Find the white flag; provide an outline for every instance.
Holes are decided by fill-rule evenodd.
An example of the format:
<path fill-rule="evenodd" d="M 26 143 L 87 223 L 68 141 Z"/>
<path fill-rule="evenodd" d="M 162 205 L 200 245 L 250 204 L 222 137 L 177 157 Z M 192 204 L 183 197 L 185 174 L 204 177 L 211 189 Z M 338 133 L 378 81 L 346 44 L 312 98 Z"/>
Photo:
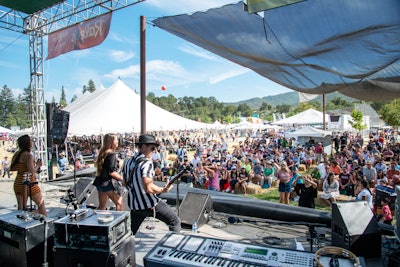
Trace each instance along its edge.
<path fill-rule="evenodd" d="M 299 92 L 299 99 L 300 103 L 309 101 L 314 99 L 318 97 L 320 95 L 318 94 L 310 94 Z"/>

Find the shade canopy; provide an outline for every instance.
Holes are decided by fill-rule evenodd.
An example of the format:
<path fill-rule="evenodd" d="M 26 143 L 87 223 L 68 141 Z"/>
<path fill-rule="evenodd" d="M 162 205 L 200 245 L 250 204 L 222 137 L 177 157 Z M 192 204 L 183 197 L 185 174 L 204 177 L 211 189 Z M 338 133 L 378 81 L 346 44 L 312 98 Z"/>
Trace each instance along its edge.
<path fill-rule="evenodd" d="M 400 0 L 385 0 L 381 1 L 371 0 L 337 0 L 333 1 L 319 0 L 310 0 L 265 11 L 261 14 L 249 14 L 243 1 L 204 12 L 157 18 L 152 22 L 157 26 L 192 43 L 245 67 L 281 85 L 300 92 L 314 94 L 324 94 L 336 91 L 353 98 L 369 101 L 386 100 L 400 97 Z"/>

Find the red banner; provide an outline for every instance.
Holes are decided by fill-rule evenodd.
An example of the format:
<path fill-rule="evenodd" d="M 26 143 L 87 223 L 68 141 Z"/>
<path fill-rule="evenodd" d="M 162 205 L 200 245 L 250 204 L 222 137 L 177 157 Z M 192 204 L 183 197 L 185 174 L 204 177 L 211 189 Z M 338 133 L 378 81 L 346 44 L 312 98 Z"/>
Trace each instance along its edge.
<path fill-rule="evenodd" d="M 93 47 L 100 44 L 104 41 L 107 36 L 109 32 L 112 13 L 110 12 L 103 15 L 70 27 L 49 34 L 48 41 L 48 52 L 47 59 L 55 58 L 55 57 L 73 50 L 80 50 Z"/>

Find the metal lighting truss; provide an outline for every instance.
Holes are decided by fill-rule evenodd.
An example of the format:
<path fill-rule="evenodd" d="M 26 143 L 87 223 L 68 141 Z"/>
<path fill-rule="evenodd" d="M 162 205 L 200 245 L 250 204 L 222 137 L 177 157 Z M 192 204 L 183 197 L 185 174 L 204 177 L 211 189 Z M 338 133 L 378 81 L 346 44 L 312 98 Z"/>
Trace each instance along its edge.
<path fill-rule="evenodd" d="M 44 59 L 43 50 L 43 36 L 53 32 L 82 22 L 116 10 L 118 10 L 141 2 L 145 0 L 66 0 L 47 7 L 31 14 L 28 14 L 16 9 L 2 6 L 0 0 L 0 28 L 6 29 L 29 35 L 30 75 L 30 85 L 32 117 L 32 125 L 33 137 L 37 153 L 36 157 L 41 159 L 44 164 L 48 163 L 51 156 L 47 151 L 47 133 L 46 112 L 44 92 L 44 68 L 43 63 Z M 48 168 L 43 168 L 40 179 L 48 179 Z"/>

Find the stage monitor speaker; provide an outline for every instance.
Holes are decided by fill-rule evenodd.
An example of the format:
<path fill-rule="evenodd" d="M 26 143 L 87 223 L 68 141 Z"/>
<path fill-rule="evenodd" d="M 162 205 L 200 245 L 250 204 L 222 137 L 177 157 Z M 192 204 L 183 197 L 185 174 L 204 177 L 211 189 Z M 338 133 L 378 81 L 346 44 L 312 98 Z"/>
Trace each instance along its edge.
<path fill-rule="evenodd" d="M 337 202 L 332 204 L 332 221 L 331 225 L 332 229 L 332 245 L 350 250 L 359 257 L 361 256 L 367 258 L 381 257 L 381 234 L 379 230 L 377 221 L 368 204 L 364 201 L 357 201 L 353 202 Z"/>
<path fill-rule="evenodd" d="M 86 204 L 88 208 L 97 209 L 99 204 L 98 196 L 98 192 L 95 186 L 93 190 L 90 194 L 86 200 Z M 128 195 L 128 194 L 126 191 L 123 196 L 123 211 L 130 211 L 130 209 L 128 205 L 128 199 L 127 201 Z M 116 209 L 115 205 L 111 199 L 108 199 L 108 201 L 106 207 L 107 210 L 114 210 Z"/>
<path fill-rule="evenodd" d="M 53 139 L 53 143 L 56 144 L 63 144 L 66 138 L 68 133 L 69 123 L 69 112 L 68 112 L 61 110 L 57 110 L 55 109 L 52 116 L 52 123 L 51 134 Z"/>
<path fill-rule="evenodd" d="M 72 193 L 77 194 L 75 195 L 77 203 L 77 204 L 81 204 L 88 199 L 88 198 L 92 193 L 95 189 L 95 187 L 93 184 L 94 179 L 93 178 L 81 177 L 72 188 Z M 64 200 L 68 200 L 68 194 L 62 198 L 64 198 Z"/>
<path fill-rule="evenodd" d="M 179 216 L 181 219 L 182 227 L 190 227 L 190 229 L 192 225 L 196 220 L 198 227 L 199 227 L 207 223 L 209 219 L 210 214 L 213 210 L 213 203 L 210 195 L 206 194 L 196 193 L 192 192 L 188 192 L 179 207 Z"/>

